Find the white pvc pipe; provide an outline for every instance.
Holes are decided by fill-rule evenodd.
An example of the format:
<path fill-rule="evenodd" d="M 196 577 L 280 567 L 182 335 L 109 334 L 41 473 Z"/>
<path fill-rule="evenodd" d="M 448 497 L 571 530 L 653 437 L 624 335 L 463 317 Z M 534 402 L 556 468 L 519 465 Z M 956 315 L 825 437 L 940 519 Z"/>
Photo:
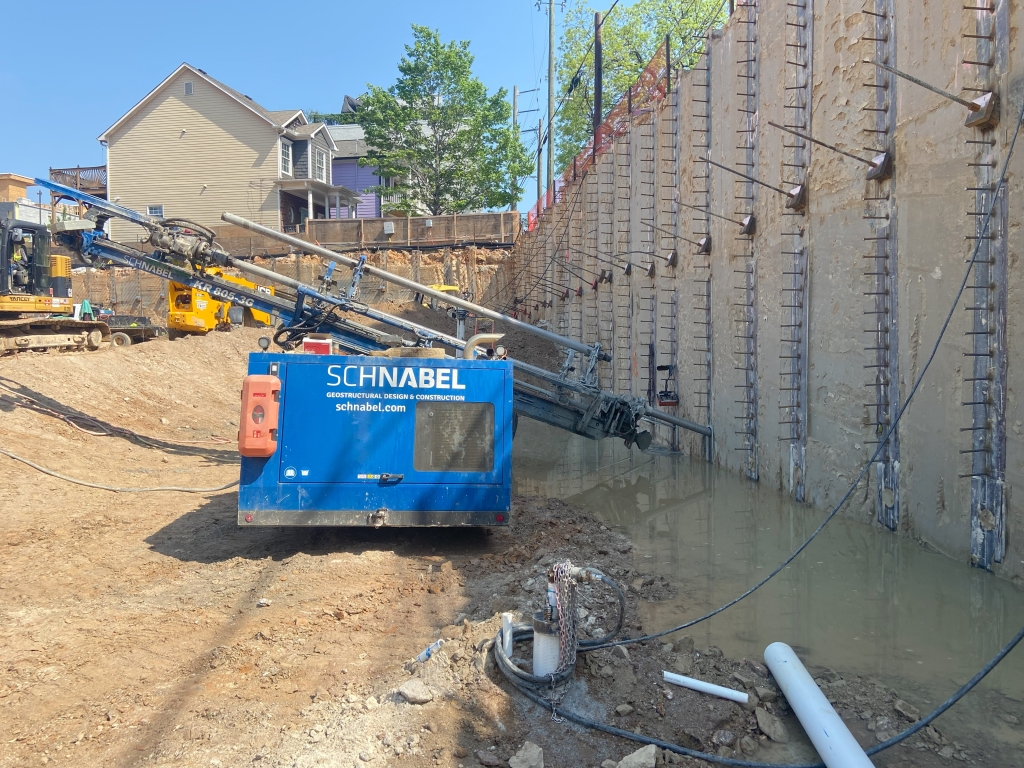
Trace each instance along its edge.
<path fill-rule="evenodd" d="M 749 697 L 747 693 L 734 690 L 663 670 L 663 681 L 700 692 L 710 694 L 742 704 L 747 704 Z"/>
<path fill-rule="evenodd" d="M 823 694 L 789 645 L 777 642 L 768 646 L 764 653 L 765 661 L 780 687 L 789 705 L 793 710 L 826 766 L 830 768 L 873 768 L 873 764 Z"/>

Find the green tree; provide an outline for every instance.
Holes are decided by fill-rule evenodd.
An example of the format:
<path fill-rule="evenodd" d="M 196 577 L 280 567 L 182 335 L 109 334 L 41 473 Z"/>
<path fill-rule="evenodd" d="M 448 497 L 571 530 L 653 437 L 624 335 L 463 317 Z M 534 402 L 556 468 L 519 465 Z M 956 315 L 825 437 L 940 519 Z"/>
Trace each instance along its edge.
<path fill-rule="evenodd" d="M 703 48 L 703 37 L 709 28 L 719 25 L 725 18 L 723 0 L 638 0 L 629 6 L 618 4 L 602 23 L 603 81 L 603 111 L 605 115 L 636 80 L 666 37 L 670 36 L 674 66 L 688 67 L 695 64 Z M 557 72 L 557 92 L 568 95 L 556 117 L 556 164 L 564 169 L 592 137 L 594 55 L 591 46 L 594 34 L 594 11 L 585 0 L 569 0 L 564 19 Z"/>
<path fill-rule="evenodd" d="M 340 112 L 336 113 L 326 113 L 313 110 L 306 110 L 307 119 L 311 123 L 322 122 L 328 125 L 337 125 L 356 124 L 360 122 L 358 113 L 344 113 Z"/>
<path fill-rule="evenodd" d="M 395 196 L 400 201 L 391 208 L 413 212 L 423 208 L 435 215 L 479 208 L 499 208 L 516 204 L 522 195 L 522 179 L 530 173 L 533 163 L 511 122 L 511 109 L 505 88 L 488 95 L 486 88 L 472 73 L 473 60 L 468 41 L 443 43 L 436 30 L 413 24 L 413 43 L 399 62 L 397 83 L 386 89 L 371 85 L 363 98 L 358 120 L 364 129 L 369 153 L 359 164 L 378 168 L 381 176 L 392 180 L 393 186 L 376 188 L 377 193 Z"/>

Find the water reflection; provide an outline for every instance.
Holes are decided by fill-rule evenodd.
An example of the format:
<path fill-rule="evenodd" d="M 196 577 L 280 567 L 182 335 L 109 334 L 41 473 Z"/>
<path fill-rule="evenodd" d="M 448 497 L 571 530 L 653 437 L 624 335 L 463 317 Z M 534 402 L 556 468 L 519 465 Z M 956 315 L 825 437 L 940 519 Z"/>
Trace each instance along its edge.
<path fill-rule="evenodd" d="M 795 646 L 808 663 L 872 677 L 902 691 L 913 691 L 920 707 L 934 706 L 969 678 L 1024 624 L 1024 593 L 1010 583 L 926 549 L 917 542 L 885 532 L 866 521 L 837 517 L 799 558 L 753 596 L 689 631 L 699 645 L 717 645 L 730 655 L 759 658 L 767 644 L 780 640 Z M 516 440 L 514 482 L 517 493 L 556 496 L 594 512 L 610 525 L 619 526 L 637 544 L 637 567 L 669 577 L 680 588 L 678 599 L 642 606 L 647 628 L 664 628 L 697 616 L 733 598 L 766 575 L 812 532 L 825 511 L 796 504 L 778 492 L 703 463 L 674 455 L 655 455 L 626 450 L 619 441 L 590 442 L 524 419 Z M 1024 701 L 1024 648 L 1017 648 L 983 684 L 991 695 Z"/>

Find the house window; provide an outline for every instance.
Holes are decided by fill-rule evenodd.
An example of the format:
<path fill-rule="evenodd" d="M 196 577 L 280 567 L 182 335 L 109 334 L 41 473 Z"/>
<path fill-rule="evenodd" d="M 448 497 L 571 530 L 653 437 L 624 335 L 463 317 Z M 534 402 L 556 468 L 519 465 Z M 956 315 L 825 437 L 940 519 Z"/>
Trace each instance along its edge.
<path fill-rule="evenodd" d="M 315 154 L 315 178 L 317 181 L 326 182 L 326 153 L 319 149 L 316 149 Z"/>
<path fill-rule="evenodd" d="M 291 175 L 292 171 L 291 142 L 282 139 L 281 144 L 281 174 Z"/>
<path fill-rule="evenodd" d="M 147 211 L 148 215 L 160 218 L 164 218 L 164 207 L 161 203 L 160 205 L 147 205 Z"/>
<path fill-rule="evenodd" d="M 184 84 L 184 95 L 189 96 L 193 95 L 193 82 L 187 80 Z"/>

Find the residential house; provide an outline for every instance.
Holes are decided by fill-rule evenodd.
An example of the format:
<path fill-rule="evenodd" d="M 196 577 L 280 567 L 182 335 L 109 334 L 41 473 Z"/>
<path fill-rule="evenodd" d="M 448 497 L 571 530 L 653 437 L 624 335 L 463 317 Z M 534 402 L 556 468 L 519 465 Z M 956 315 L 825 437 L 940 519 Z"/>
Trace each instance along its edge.
<path fill-rule="evenodd" d="M 359 218 L 373 218 L 382 216 L 380 196 L 373 192 L 367 192 L 368 188 L 381 185 L 382 181 L 376 169 L 359 165 L 359 159 L 367 156 L 367 146 L 363 128 L 357 124 L 329 125 L 328 130 L 337 147 L 332 166 L 332 183 L 354 190 L 360 197 L 353 212 L 347 205 L 342 207 L 339 218 L 348 218 L 351 211 Z M 346 97 L 346 107 L 350 97 Z"/>
<path fill-rule="evenodd" d="M 172 73 L 98 138 L 107 147 L 108 199 L 138 211 L 166 218 L 184 218 L 212 228 L 222 225 L 221 214 L 226 210 L 275 229 L 301 233 L 307 218 L 321 218 L 358 205 L 359 196 L 349 188 L 333 183 L 331 160 L 338 147 L 324 123 L 310 124 L 301 110 L 270 110 L 185 62 Z M 124 241 L 134 239 L 142 230 L 127 222 L 112 220 L 112 238 Z"/>

